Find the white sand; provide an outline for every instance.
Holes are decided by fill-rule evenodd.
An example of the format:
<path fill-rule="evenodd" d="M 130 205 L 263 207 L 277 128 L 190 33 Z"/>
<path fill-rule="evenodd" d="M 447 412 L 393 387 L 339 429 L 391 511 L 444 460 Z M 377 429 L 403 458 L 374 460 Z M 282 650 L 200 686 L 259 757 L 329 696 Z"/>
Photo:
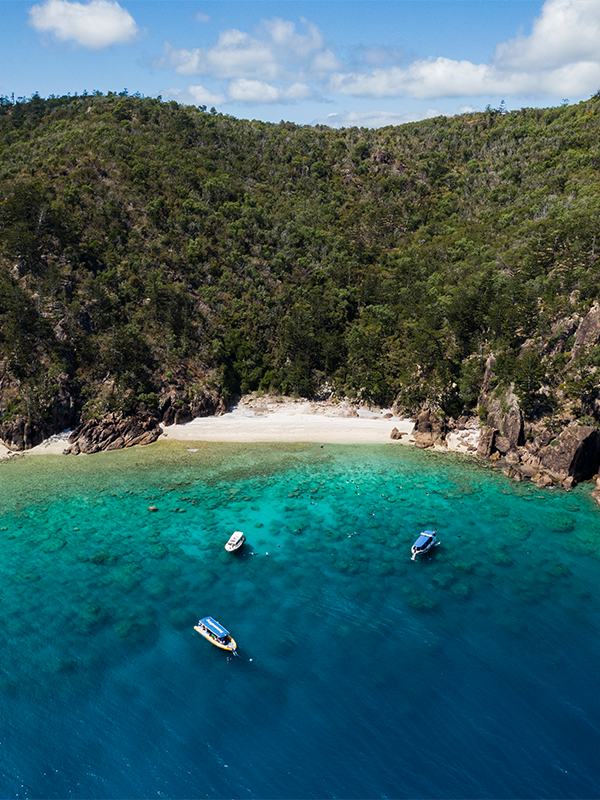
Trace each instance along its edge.
<path fill-rule="evenodd" d="M 27 454 L 39 455 L 48 454 L 62 454 L 65 449 L 69 446 L 68 438 L 72 430 L 68 429 L 56 434 L 45 440 L 35 447 L 27 451 Z"/>
<path fill-rule="evenodd" d="M 62 454 L 65 448 L 69 446 L 68 438 L 71 432 L 70 430 L 66 430 L 58 434 L 52 436 L 35 447 L 25 451 L 11 451 L 0 443 L 0 459 L 24 455 Z"/>
<path fill-rule="evenodd" d="M 407 435 L 413 430 L 413 422 L 395 417 L 388 411 L 362 409 L 357 412 L 347 404 L 322 404 L 287 400 L 279 403 L 262 401 L 246 402 L 240 404 L 229 413 L 217 417 L 197 418 L 186 424 L 164 427 L 162 436 L 170 439 L 221 442 L 312 442 L 335 443 L 376 443 L 391 442 L 390 434 L 394 427 Z"/>
<path fill-rule="evenodd" d="M 367 443 L 414 444 L 413 423 L 410 419 L 393 416 L 389 409 L 358 407 L 346 402 L 335 403 L 331 401 L 315 402 L 282 398 L 246 396 L 229 412 L 220 416 L 197 418 L 188 423 L 164 427 L 160 439 L 215 442 L 306 442 L 363 444 Z M 473 454 L 477 446 L 479 431 L 475 424 L 472 429 L 448 434 L 447 446 L 436 449 Z M 26 455 L 61 454 L 68 445 L 69 431 L 63 431 L 28 451 Z M 399 440 L 391 440 L 390 435 L 394 427 L 405 435 Z M 10 451 L 0 445 L 0 458 L 11 456 Z"/>

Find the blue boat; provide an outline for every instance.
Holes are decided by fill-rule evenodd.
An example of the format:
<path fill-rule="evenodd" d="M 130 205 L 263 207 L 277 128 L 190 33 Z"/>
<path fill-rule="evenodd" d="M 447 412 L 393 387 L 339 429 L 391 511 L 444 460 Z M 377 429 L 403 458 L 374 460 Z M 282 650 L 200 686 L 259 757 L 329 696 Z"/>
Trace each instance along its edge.
<path fill-rule="evenodd" d="M 426 553 L 434 547 L 440 544 L 436 538 L 437 529 L 433 531 L 423 531 L 419 536 L 412 546 L 411 550 L 412 554 L 411 560 L 415 560 L 417 555 L 421 555 Z"/>
<path fill-rule="evenodd" d="M 211 617 L 205 617 L 198 622 L 194 627 L 196 631 L 213 644 L 218 647 L 236 654 L 237 644 L 229 632 L 215 620 Z"/>

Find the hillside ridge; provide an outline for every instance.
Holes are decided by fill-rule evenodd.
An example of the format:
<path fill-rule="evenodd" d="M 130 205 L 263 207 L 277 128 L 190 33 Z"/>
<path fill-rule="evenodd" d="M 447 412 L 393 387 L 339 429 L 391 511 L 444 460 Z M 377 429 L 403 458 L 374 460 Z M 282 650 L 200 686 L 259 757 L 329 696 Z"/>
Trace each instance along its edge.
<path fill-rule="evenodd" d="M 0 439 L 13 448 L 28 447 L 65 428 L 110 419 L 174 422 L 221 411 L 234 398 L 256 390 L 312 398 L 324 389 L 353 402 L 388 404 L 416 417 L 424 408 L 443 421 L 474 415 L 514 448 L 546 431 L 554 437 L 572 424 L 596 428 L 600 419 L 600 312 L 597 238 L 600 200 L 600 94 L 573 106 L 512 111 L 497 109 L 379 129 L 313 127 L 243 120 L 149 97 L 96 94 L 0 103 Z M 505 435 L 511 412 L 522 430 L 518 445 Z"/>

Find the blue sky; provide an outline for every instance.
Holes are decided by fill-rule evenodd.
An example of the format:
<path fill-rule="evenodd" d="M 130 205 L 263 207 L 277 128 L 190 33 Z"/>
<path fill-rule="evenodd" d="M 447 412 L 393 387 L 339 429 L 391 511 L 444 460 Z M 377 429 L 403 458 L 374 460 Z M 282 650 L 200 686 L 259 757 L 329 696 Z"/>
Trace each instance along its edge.
<path fill-rule="evenodd" d="M 0 0 L 0 94 L 11 97 L 91 92 L 127 91 L 211 107 L 236 117 L 310 124 L 377 126 L 498 106 L 504 100 L 507 108 L 556 105 L 588 98 L 600 88 L 600 0 L 286 0 L 271 2 L 241 0 Z"/>

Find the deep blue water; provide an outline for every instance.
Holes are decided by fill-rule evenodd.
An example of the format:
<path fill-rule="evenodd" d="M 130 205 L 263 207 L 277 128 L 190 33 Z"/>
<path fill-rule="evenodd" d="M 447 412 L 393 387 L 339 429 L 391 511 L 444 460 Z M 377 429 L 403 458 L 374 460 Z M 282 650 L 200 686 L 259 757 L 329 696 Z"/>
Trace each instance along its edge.
<path fill-rule="evenodd" d="M 599 798 L 600 693 L 596 687 L 600 650 L 600 514 L 585 485 L 568 494 L 515 483 L 467 458 L 426 453 L 402 446 L 218 445 L 170 443 L 89 457 L 31 457 L 0 464 L 0 588 L 2 600 L 0 683 L 0 795 L 13 798 Z M 242 658 L 230 659 L 195 633 L 192 626 L 203 616 L 212 615 L 236 637 Z M 410 546 L 422 528 L 437 527 L 441 546 L 421 561 L 410 561 Z M 242 554 L 226 554 L 223 545 L 236 528 L 249 538 Z"/>

